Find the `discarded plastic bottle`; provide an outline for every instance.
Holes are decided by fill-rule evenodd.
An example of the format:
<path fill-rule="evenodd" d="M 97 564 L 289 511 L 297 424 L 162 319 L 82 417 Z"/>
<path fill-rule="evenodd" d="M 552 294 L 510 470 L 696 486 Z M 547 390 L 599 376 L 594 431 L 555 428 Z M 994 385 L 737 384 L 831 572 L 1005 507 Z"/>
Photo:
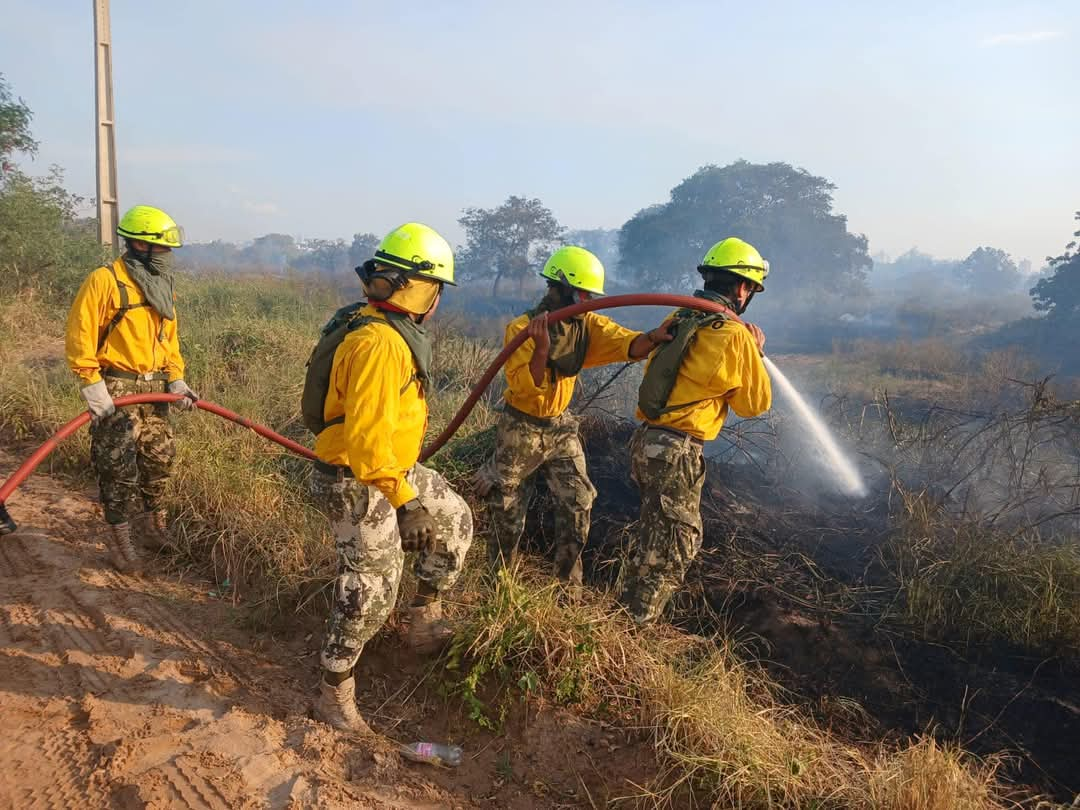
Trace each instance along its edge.
<path fill-rule="evenodd" d="M 461 764 L 463 752 L 461 747 L 454 745 L 447 745 L 425 742 L 415 742 L 406 746 L 402 746 L 401 752 L 404 757 L 412 761 L 451 767 L 456 767 Z"/>

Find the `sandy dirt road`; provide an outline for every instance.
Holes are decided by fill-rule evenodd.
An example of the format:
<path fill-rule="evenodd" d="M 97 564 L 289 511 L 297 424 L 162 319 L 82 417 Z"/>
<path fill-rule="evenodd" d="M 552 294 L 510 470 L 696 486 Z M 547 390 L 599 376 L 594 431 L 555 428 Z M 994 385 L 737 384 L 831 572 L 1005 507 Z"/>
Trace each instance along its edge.
<path fill-rule="evenodd" d="M 280 659 L 286 649 L 253 642 L 205 585 L 177 583 L 161 575 L 123 576 L 108 568 L 97 509 L 88 493 L 74 492 L 45 474 L 33 476 L 8 503 L 21 528 L 0 542 L 0 808 L 193 808 L 197 810 L 240 808 L 475 808 L 467 787 L 451 790 L 431 780 L 431 767 L 403 763 L 390 742 L 366 742 L 341 735 L 306 717 L 313 692 L 312 667 L 286 666 Z M 0 480 L 15 467 L 15 457 L 0 450 Z"/>

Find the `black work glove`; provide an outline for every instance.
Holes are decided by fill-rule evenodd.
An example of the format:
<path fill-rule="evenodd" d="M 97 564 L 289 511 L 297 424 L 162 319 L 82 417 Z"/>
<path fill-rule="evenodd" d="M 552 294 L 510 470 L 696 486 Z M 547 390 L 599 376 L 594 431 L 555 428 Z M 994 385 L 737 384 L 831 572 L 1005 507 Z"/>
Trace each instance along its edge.
<path fill-rule="evenodd" d="M 419 500 L 414 498 L 396 509 L 397 522 L 403 551 L 432 551 L 435 546 L 436 525 L 432 516 Z"/>

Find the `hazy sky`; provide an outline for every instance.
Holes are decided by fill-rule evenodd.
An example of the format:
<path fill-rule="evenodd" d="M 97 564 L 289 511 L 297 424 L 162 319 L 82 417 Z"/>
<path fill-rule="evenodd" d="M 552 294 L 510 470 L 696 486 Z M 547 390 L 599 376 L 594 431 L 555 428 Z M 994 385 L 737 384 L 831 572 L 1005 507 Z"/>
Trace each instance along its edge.
<path fill-rule="evenodd" d="M 382 231 L 414 218 L 461 238 L 456 220 L 464 206 L 494 206 L 511 193 L 540 197 L 569 227 L 616 227 L 646 205 L 666 201 L 670 188 L 705 163 L 788 161 L 836 183 L 836 209 L 870 239 L 871 251 L 895 254 L 914 246 L 940 256 L 958 257 L 984 243 L 1040 263 L 1047 253 L 1059 253 L 1075 228 L 1071 216 L 1080 206 L 1080 1 L 1032 2 L 755 2 L 423 2 L 408 3 L 191 0 L 169 5 L 113 0 L 114 75 L 122 206 L 151 202 L 173 212 L 193 241 L 240 240 L 274 230 L 309 237 L 350 237 L 355 231 Z M 93 40 L 91 0 L 22 1 L 5 10 L 0 36 L 0 71 L 35 111 L 34 130 L 43 147 L 33 169 L 61 164 L 74 191 L 93 196 Z"/>

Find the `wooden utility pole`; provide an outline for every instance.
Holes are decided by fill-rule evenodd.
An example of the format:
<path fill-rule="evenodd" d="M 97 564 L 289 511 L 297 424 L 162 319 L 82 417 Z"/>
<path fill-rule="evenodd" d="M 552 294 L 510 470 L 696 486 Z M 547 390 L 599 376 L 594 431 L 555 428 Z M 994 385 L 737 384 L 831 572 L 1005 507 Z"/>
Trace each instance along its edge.
<path fill-rule="evenodd" d="M 113 96 L 109 0 L 93 0 L 94 12 L 96 104 L 96 166 L 97 212 L 99 228 L 99 241 L 106 246 L 112 246 L 116 238 L 116 229 L 119 221 Z"/>

